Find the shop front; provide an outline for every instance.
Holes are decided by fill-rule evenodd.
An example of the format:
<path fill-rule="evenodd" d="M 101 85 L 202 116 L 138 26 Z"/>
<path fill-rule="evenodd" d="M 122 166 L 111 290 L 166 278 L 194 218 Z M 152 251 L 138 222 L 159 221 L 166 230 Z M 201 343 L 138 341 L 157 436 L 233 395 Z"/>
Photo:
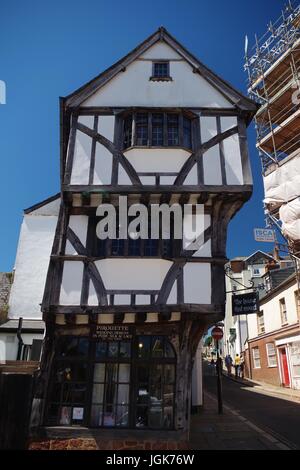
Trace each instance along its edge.
<path fill-rule="evenodd" d="M 99 326 L 95 334 L 88 336 L 61 335 L 56 339 L 55 356 L 53 363 L 45 420 L 48 426 L 85 426 L 92 428 L 170 429 L 174 429 L 174 417 L 176 362 L 176 352 L 168 336 L 164 335 L 139 335 L 132 326 Z"/>

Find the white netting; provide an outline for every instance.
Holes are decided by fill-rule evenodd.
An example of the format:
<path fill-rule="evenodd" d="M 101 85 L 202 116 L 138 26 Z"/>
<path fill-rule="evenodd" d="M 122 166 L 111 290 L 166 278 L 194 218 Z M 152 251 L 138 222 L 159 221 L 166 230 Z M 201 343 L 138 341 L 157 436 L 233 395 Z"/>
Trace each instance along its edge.
<path fill-rule="evenodd" d="M 279 210 L 279 215 L 282 222 L 282 229 L 283 235 L 294 241 L 300 240 L 300 196 L 292 201 L 282 205 Z"/>

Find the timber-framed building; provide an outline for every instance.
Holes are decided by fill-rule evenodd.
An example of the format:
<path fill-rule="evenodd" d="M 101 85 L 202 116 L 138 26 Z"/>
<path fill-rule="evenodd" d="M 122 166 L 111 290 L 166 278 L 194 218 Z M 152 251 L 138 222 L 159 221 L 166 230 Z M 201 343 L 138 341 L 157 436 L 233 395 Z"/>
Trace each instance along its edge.
<path fill-rule="evenodd" d="M 46 334 L 37 396 L 40 400 L 40 427 L 47 433 L 71 437 L 81 432 L 94 432 L 104 440 L 107 432 L 114 435 L 157 436 L 160 430 L 165 438 L 176 440 L 187 439 L 189 425 L 192 363 L 199 340 L 207 327 L 223 319 L 225 302 L 224 267 L 226 260 L 226 235 L 228 222 L 251 196 L 252 182 L 247 146 L 246 129 L 257 109 L 256 105 L 206 67 L 161 27 L 119 62 L 61 101 L 61 204 L 42 305 L 43 318 L 46 324 Z M 147 206 L 154 204 L 198 204 L 202 206 L 203 227 L 202 242 L 197 250 L 187 251 L 180 240 L 165 240 L 162 236 L 157 240 L 99 240 L 96 235 L 97 216 L 96 209 L 100 204 L 111 203 L 118 208 L 119 195 L 126 195 L 130 204 L 141 202 Z"/>

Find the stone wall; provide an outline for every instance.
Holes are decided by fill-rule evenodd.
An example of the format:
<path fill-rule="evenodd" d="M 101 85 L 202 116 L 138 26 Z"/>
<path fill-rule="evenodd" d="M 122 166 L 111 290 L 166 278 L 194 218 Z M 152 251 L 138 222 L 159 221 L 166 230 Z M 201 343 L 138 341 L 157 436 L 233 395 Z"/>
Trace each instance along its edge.
<path fill-rule="evenodd" d="M 12 273 L 0 273 L 0 324 L 4 323 L 6 321 L 8 312 L 8 305 L 9 297 L 12 281 Z"/>

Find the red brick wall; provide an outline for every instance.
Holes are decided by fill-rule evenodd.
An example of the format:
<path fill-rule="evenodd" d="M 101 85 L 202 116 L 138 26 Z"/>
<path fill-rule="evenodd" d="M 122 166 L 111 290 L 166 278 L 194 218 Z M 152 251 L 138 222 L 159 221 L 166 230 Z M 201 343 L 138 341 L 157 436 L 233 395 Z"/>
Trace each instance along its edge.
<path fill-rule="evenodd" d="M 188 450 L 189 448 L 188 443 L 183 441 L 161 440 L 105 440 L 90 438 L 75 438 L 73 439 L 58 439 L 38 441 L 31 441 L 28 447 L 29 450 Z"/>
<path fill-rule="evenodd" d="M 275 336 L 268 336 L 249 343 L 249 351 L 247 355 L 246 362 L 246 373 L 249 378 L 274 385 L 279 386 L 281 385 L 280 378 L 279 365 L 277 360 L 277 367 L 269 367 L 268 363 L 266 345 L 268 343 L 273 343 L 275 346 Z M 260 352 L 260 360 L 261 368 L 259 369 L 254 368 L 253 352 L 252 349 L 258 347 Z"/>

